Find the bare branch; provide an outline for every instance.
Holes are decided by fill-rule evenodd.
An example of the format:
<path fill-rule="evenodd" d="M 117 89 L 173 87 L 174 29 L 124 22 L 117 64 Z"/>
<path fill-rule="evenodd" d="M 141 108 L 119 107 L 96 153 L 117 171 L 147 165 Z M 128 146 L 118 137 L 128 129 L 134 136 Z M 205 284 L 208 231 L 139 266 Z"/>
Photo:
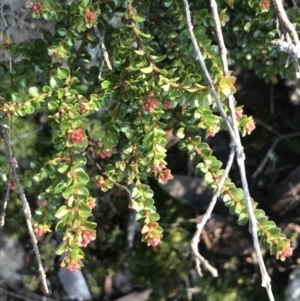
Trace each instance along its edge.
<path fill-rule="evenodd" d="M 204 59 L 193 31 L 193 26 L 191 20 L 191 16 L 189 8 L 189 5 L 187 0 L 183 0 L 185 7 L 186 14 L 186 18 L 188 29 L 194 48 L 196 56 L 196 59 L 199 63 L 204 74 L 205 78 L 209 85 L 210 89 L 210 90 L 216 101 L 221 116 L 225 122 L 227 128 L 232 139 L 234 139 L 235 135 L 229 119 L 225 111 L 222 106 L 222 104 L 214 86 L 213 82 L 204 61 Z"/>
<path fill-rule="evenodd" d="M 235 114 L 234 102 L 234 98 L 231 94 L 229 97 L 229 106 L 232 122 L 233 127 L 235 134 L 235 139 L 231 141 L 236 145 L 237 162 L 239 167 L 242 185 L 244 193 L 246 204 L 249 220 L 249 230 L 252 236 L 253 242 L 257 257 L 260 270 L 262 277 L 262 286 L 266 288 L 270 301 L 275 301 L 271 287 L 271 280 L 266 269 L 261 252 L 257 232 L 257 222 L 256 218 L 254 214 L 253 205 L 251 200 L 245 168 L 245 156 L 241 142 L 239 131 Z M 221 47 L 225 48 L 225 45 L 222 33 L 220 24 L 220 20 L 217 9 L 217 4 L 215 0 L 211 0 L 211 7 L 213 11 L 215 26 L 216 31 L 218 31 L 218 42 Z M 223 56 L 221 59 L 223 59 L 222 65 L 225 66 L 224 73 L 225 77 L 229 75 L 228 70 L 228 65 L 227 58 Z"/>
<path fill-rule="evenodd" d="M 103 62 L 104 60 L 107 65 L 107 66 L 111 71 L 112 69 L 112 68 L 107 51 L 104 43 L 103 38 L 100 33 L 97 27 L 94 24 L 93 29 L 93 31 L 95 35 L 98 40 L 98 43 L 101 51 L 102 59 L 100 71 L 99 77 L 101 78 L 101 75 L 103 66 Z"/>
<path fill-rule="evenodd" d="M 1 18 L 4 25 L 5 30 L 8 42 L 10 43 L 11 42 L 10 40 L 10 36 L 7 22 L 6 21 L 3 11 L 3 2 L 4 1 L 0 0 L 0 18 Z M 10 53 L 9 55 L 9 70 L 11 70 L 12 66 L 12 57 Z"/>
<path fill-rule="evenodd" d="M 31 211 L 22 186 L 19 179 L 17 172 L 15 160 L 13 156 L 13 151 L 12 153 L 9 131 L 9 127 L 3 123 L 2 117 L 0 115 L 0 132 L 3 138 L 7 153 L 9 166 L 12 175 L 12 179 L 15 181 L 17 188 L 18 193 L 21 201 L 28 229 L 33 245 L 38 264 L 39 270 L 46 293 L 49 293 L 48 286 L 47 287 L 46 277 L 42 263 L 38 247 L 36 238 L 33 230 L 32 223 L 32 218 Z"/>
<path fill-rule="evenodd" d="M 205 225 L 210 218 L 222 188 L 232 166 L 234 158 L 235 152 L 232 146 L 226 168 L 218 185 L 217 191 L 215 192 L 206 212 L 203 216 L 200 223 L 197 224 L 197 229 L 190 243 L 190 245 L 196 260 L 196 268 L 199 275 L 201 278 L 202 274 L 200 264 L 201 264 L 209 271 L 210 271 L 213 277 L 218 277 L 218 271 L 209 264 L 208 261 L 203 258 L 200 254 L 198 249 L 198 245 L 200 241 L 200 236 L 202 232 Z"/>
<path fill-rule="evenodd" d="M 280 35 L 280 40 L 275 40 L 270 42 L 281 51 L 287 52 L 289 55 L 285 66 L 287 67 L 290 59 L 291 59 L 295 69 L 297 78 L 300 78 L 300 67 L 298 62 L 299 54 L 300 43 L 299 38 L 295 29 L 293 25 L 289 20 L 282 4 L 282 0 L 272 0 L 276 13 L 278 21 L 277 25 L 277 29 Z M 287 41 L 283 41 L 284 38 Z"/>
<path fill-rule="evenodd" d="M 229 97 L 229 107 L 231 115 L 231 123 L 223 108 L 206 67 L 197 41 L 194 34 L 191 19 L 188 1 L 187 0 L 183 0 L 186 13 L 187 24 L 191 39 L 193 43 L 196 55 L 196 58 L 199 62 L 211 89 L 213 95 L 215 99 L 221 115 L 225 122 L 229 131 L 232 141 L 233 146 L 236 148 L 237 160 L 240 171 L 241 179 L 248 213 L 249 219 L 249 229 L 252 235 L 254 245 L 257 255 L 262 278 L 262 286 L 266 288 L 270 300 L 273 301 L 274 297 L 271 288 L 271 280 L 268 274 L 260 251 L 260 247 L 257 234 L 257 221 L 255 217 L 246 176 L 244 160 L 245 162 L 245 156 L 241 142 L 235 115 L 234 102 L 233 96 Z M 222 36 L 221 28 L 217 10 L 217 5 L 215 1 L 211 0 L 211 7 L 215 17 L 216 31 L 218 31 L 219 43 L 223 49 L 222 48 L 224 54 L 225 45 Z M 222 65 L 224 66 L 224 72 L 225 76 L 228 76 L 228 64 L 226 59 L 223 54 L 223 59 Z"/>
<path fill-rule="evenodd" d="M 5 223 L 6 210 L 9 199 L 9 195 L 11 182 L 11 169 L 9 169 L 8 176 L 8 180 L 5 194 L 3 204 L 2 210 L 0 216 L 0 230 L 4 227 Z"/>
<path fill-rule="evenodd" d="M 269 149 L 265 156 L 255 171 L 252 176 L 252 179 L 255 179 L 259 173 L 261 173 L 263 169 L 267 163 L 269 159 L 271 154 L 274 150 L 278 143 L 283 140 L 300 136 L 300 132 L 296 133 L 294 133 L 286 135 L 283 135 L 279 137 L 274 141 L 272 145 Z"/>
<path fill-rule="evenodd" d="M 295 29 L 291 22 L 289 20 L 285 11 L 281 0 L 272 0 L 280 25 L 281 30 L 282 30 L 288 33 L 291 38 L 294 45 L 298 47 L 300 44 L 299 38 Z"/>
<path fill-rule="evenodd" d="M 33 134 L 42 130 L 43 128 L 43 126 L 40 126 L 35 129 L 31 131 L 25 133 L 21 135 L 15 139 L 10 141 L 11 145 L 12 145 L 19 142 L 24 139 Z M 3 147 L 0 147 L 0 150 L 4 150 L 5 149 L 4 145 Z"/>
<path fill-rule="evenodd" d="M 296 2 L 296 0 L 292 0 L 293 5 L 294 9 L 295 9 L 299 12 L 300 12 L 300 8 Z"/>

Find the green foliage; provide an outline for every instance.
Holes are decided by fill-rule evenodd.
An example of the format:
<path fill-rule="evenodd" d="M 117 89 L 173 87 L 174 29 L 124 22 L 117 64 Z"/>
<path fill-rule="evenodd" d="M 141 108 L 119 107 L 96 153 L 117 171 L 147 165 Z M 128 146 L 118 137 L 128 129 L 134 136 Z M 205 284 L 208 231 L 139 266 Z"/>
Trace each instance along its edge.
<path fill-rule="evenodd" d="M 41 188 L 38 198 L 48 204 L 37 209 L 34 219 L 35 232 L 39 235 L 51 230 L 54 222 L 56 231 L 63 233 L 63 242 L 56 254 L 68 253 L 61 265 L 73 269 L 82 265 L 81 260 L 84 256 L 82 249 L 95 239 L 96 234 L 92 211 L 97 201 L 91 194 L 92 188 L 99 187 L 104 193 L 116 186 L 123 187 L 128 193 L 130 207 L 137 211 L 136 220 L 140 223 L 144 241 L 153 246 L 159 245 L 163 235 L 153 197 L 153 193 L 146 181 L 148 177 L 153 177 L 163 184 L 172 178 L 171 172 L 166 166 L 166 142 L 164 135 L 166 129 L 172 128 L 176 136 L 182 139 L 181 149 L 191 153 L 198 172 L 203 173 L 207 182 L 215 189 L 223 173 L 220 162 L 212 156 L 209 146 L 201 142 L 197 134 L 200 129 L 206 129 L 207 135 L 212 137 L 225 127 L 200 68 L 195 62 L 181 1 L 100 1 L 84 0 L 65 7 L 55 4 L 50 0 L 44 0 L 33 4 L 33 15 L 38 18 L 56 21 L 55 33 L 47 33 L 44 40 L 15 44 L 3 43 L 0 48 L 9 50 L 13 58 L 18 58 L 10 70 L 1 64 L 0 69 L 1 81 L 0 85 L 1 109 L 4 116 L 13 121 L 22 117 L 29 116 L 41 110 L 48 116 L 53 136 L 51 151 L 40 160 L 37 155 L 31 165 L 31 169 L 20 175 L 24 188 L 34 185 Z M 276 28 L 272 18 L 273 10 L 262 9 L 259 1 L 242 1 L 221 7 L 220 16 L 229 48 L 229 55 L 232 65 L 253 68 L 267 79 L 273 79 L 278 72 L 281 62 L 277 52 L 271 49 L 270 40 L 275 37 Z M 195 1 L 191 3 L 195 25 L 194 30 L 220 98 L 227 112 L 226 98 L 235 92 L 235 77 L 224 77 L 212 27 L 213 21 L 205 2 Z M 255 209 L 261 241 L 270 245 L 273 254 L 283 258 L 289 242 L 273 222 L 269 221 L 262 210 Z M 245 224 L 248 219 L 243 193 L 228 178 L 222 191 L 222 196 L 231 213 L 236 214 L 240 224 Z M 104 47 L 95 34 L 97 30 L 105 37 L 104 43 L 113 69 L 109 69 L 105 61 L 92 63 L 90 50 Z M 243 135 L 252 131 L 254 126 L 253 119 L 241 114 L 241 108 L 236 108 L 239 127 Z M 99 131 L 91 135 L 88 123 L 94 117 L 99 116 L 98 123 Z M 111 25 L 110 21 L 114 16 L 119 18 L 122 24 L 118 27 Z M 87 169 L 88 163 L 97 166 L 96 171 Z M 283 74 L 289 76 L 290 69 Z"/>

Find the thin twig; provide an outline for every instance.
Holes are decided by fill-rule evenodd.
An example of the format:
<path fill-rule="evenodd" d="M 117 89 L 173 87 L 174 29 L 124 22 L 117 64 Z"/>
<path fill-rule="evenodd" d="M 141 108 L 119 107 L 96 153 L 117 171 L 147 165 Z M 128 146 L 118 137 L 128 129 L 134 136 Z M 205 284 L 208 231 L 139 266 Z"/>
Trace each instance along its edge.
<path fill-rule="evenodd" d="M 50 293 L 49 292 L 46 280 L 46 276 L 43 267 L 38 247 L 36 238 L 33 230 L 32 223 L 32 218 L 31 211 L 22 186 L 19 179 L 17 172 L 16 165 L 12 150 L 10 141 L 9 128 L 6 124 L 4 124 L 1 115 L 0 117 L 0 132 L 3 138 L 7 153 L 9 166 L 11 171 L 13 180 L 16 184 L 18 193 L 21 201 L 27 225 L 28 230 L 33 244 L 33 246 L 37 260 L 40 274 L 41 274 L 42 280 L 46 293 Z"/>
<path fill-rule="evenodd" d="M 186 19 L 188 27 L 189 34 L 193 44 L 196 56 L 196 59 L 199 63 L 204 74 L 205 78 L 208 83 L 211 92 L 218 106 L 218 108 L 220 112 L 220 114 L 224 121 L 231 137 L 233 139 L 235 139 L 235 134 L 228 117 L 225 111 L 222 106 L 221 102 L 214 85 L 205 63 L 204 58 L 199 47 L 198 42 L 195 36 L 193 31 L 193 27 L 191 19 L 191 13 L 190 15 L 189 5 L 187 0 L 183 0 L 185 7 L 186 15 Z"/>
<path fill-rule="evenodd" d="M 274 134 L 275 136 L 279 137 L 282 135 L 278 132 L 272 127 L 266 123 L 259 119 L 255 118 L 254 120 L 256 124 L 260 125 L 270 132 Z"/>
<path fill-rule="evenodd" d="M 218 277 L 218 272 L 215 268 L 211 267 L 209 263 L 201 256 L 198 249 L 198 245 L 200 241 L 200 236 L 202 232 L 205 225 L 210 218 L 219 196 L 222 188 L 228 175 L 233 163 L 235 152 L 234 148 L 232 146 L 227 165 L 218 185 L 217 191 L 215 192 L 206 212 L 203 216 L 200 223 L 197 224 L 197 229 L 190 243 L 190 245 L 196 260 L 196 268 L 199 276 L 203 276 L 202 275 L 200 264 L 204 265 L 206 269 L 210 271 L 213 277 Z"/>
<path fill-rule="evenodd" d="M 272 41 L 272 44 L 277 47 L 280 51 L 284 51 L 290 54 L 287 60 L 286 67 L 290 58 L 294 65 L 296 73 L 296 77 L 300 79 L 300 67 L 298 62 L 300 42 L 296 31 L 293 25 L 289 20 L 285 11 L 281 0 L 272 0 L 276 13 L 278 21 L 277 28 L 279 32 L 280 36 L 280 40 Z M 285 38 L 286 42 L 283 40 Z"/>
<path fill-rule="evenodd" d="M 4 25 L 7 39 L 9 44 L 11 43 L 9 31 L 7 22 L 6 21 L 3 11 L 3 2 L 4 1 L 0 0 L 0 18 L 1 18 Z M 13 69 L 12 68 L 12 57 L 10 51 L 9 53 L 9 70 Z"/>
<path fill-rule="evenodd" d="M 276 139 L 273 143 L 272 145 L 255 171 L 252 176 L 252 179 L 254 179 L 260 174 L 267 163 L 269 159 L 271 154 L 274 150 L 278 143 L 283 140 L 300 136 L 300 132 L 296 133 L 294 133 L 286 135 L 281 136 Z"/>
<path fill-rule="evenodd" d="M 97 27 L 97 26 L 94 25 L 93 28 L 94 35 L 95 35 L 98 41 L 99 46 L 101 51 L 102 61 L 104 60 L 107 66 L 111 71 L 112 69 L 112 68 L 107 51 L 104 43 L 103 38 L 100 33 Z M 101 74 L 103 65 L 103 61 L 100 70 L 99 78 L 101 78 Z"/>
<path fill-rule="evenodd" d="M 281 0 L 272 0 L 280 25 L 281 28 L 287 32 L 290 36 L 295 46 L 299 46 L 300 44 L 300 42 L 296 31 L 294 27 L 290 21 L 289 20 L 285 11 Z"/>
<path fill-rule="evenodd" d="M 41 296 L 34 293 L 23 290 L 22 289 L 21 293 L 19 288 L 12 288 L 15 290 L 20 292 L 20 294 L 14 293 L 9 291 L 3 287 L 4 286 L 0 284 L 0 291 L 2 291 L 6 294 L 10 296 L 14 297 L 18 299 L 21 299 L 35 301 L 58 301 L 60 300 L 56 299 L 49 298 L 45 296 Z"/>
<path fill-rule="evenodd" d="M 235 134 L 235 139 L 231 141 L 234 143 L 234 141 L 236 146 L 237 162 L 239 167 L 242 185 L 249 219 L 249 230 L 252 236 L 253 242 L 259 265 L 262 278 L 262 286 L 266 288 L 270 301 L 275 301 L 271 287 L 271 280 L 266 269 L 261 252 L 258 238 L 257 229 L 257 221 L 254 212 L 252 201 L 250 195 L 248 183 L 246 175 L 245 166 L 245 156 L 241 142 L 240 136 L 238 128 L 237 121 L 235 116 L 234 97 L 231 95 L 228 100 L 229 100 L 229 106 L 232 122 L 233 127 Z M 218 42 L 221 49 L 226 47 L 225 46 L 220 24 L 220 19 L 218 15 L 217 4 L 215 0 L 210 1 L 214 17 L 215 28 L 218 33 Z M 229 76 L 228 67 L 228 63 L 227 58 L 222 57 L 220 58 L 224 60 L 222 64 L 225 67 L 223 71 L 225 76 Z"/>
<path fill-rule="evenodd" d="M 25 133 L 21 135 L 15 139 L 10 141 L 12 145 L 19 142 L 24 139 L 33 134 L 40 131 L 45 127 L 41 126 L 40 126 L 35 129 L 31 131 Z M 4 150 L 5 148 L 5 146 L 1 147 L 0 146 L 0 150 Z"/>
<path fill-rule="evenodd" d="M 300 8 L 296 2 L 296 0 L 292 0 L 293 5 L 294 9 L 295 9 L 299 12 L 300 12 Z"/>
<path fill-rule="evenodd" d="M 233 96 L 229 97 L 229 107 L 231 115 L 231 119 L 232 123 L 229 122 L 229 119 L 224 110 L 221 102 L 217 94 L 210 76 L 205 65 L 201 52 L 193 31 L 193 27 L 190 14 L 189 5 L 187 0 L 183 0 L 186 13 L 187 24 L 191 39 L 195 48 L 196 58 L 199 62 L 207 80 L 211 88 L 211 90 L 221 115 L 225 122 L 229 131 L 233 146 L 236 148 L 237 162 L 240 170 L 241 180 L 243 188 L 249 220 L 249 229 L 252 235 L 255 250 L 256 250 L 259 265 L 262 277 L 262 286 L 266 288 L 270 300 L 274 301 L 274 297 L 271 288 L 271 280 L 268 274 L 260 251 L 260 247 L 257 232 L 257 221 L 255 217 L 252 202 L 250 195 L 245 169 L 245 156 L 241 142 L 235 115 L 234 102 Z M 221 27 L 217 10 L 217 5 L 215 1 L 211 0 L 211 6 L 213 13 L 216 17 L 214 21 L 216 25 L 215 27 L 217 32 Z M 218 31 L 218 37 L 222 40 L 218 40 L 221 49 L 226 48 L 222 36 L 222 31 Z M 221 63 L 224 67 L 224 75 L 228 77 L 228 64 L 226 59 Z"/>
<path fill-rule="evenodd" d="M 8 176 L 8 180 L 7 184 L 6 189 L 4 200 L 0 217 L 0 230 L 4 227 L 5 223 L 5 221 L 6 211 L 9 199 L 9 195 L 11 182 L 11 177 L 12 175 L 10 167 L 9 169 Z"/>

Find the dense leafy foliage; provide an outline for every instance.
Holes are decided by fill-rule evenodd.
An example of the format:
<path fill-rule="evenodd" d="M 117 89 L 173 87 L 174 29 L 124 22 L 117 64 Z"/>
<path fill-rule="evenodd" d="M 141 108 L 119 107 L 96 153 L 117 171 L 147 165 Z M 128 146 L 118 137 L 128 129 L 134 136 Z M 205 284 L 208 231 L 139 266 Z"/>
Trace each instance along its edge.
<path fill-rule="evenodd" d="M 209 146 L 199 138 L 199 129 L 205 129 L 208 136 L 213 137 L 217 132 L 226 128 L 199 66 L 195 62 L 194 53 L 186 25 L 182 2 L 174 0 L 158 1 L 105 1 L 81 0 L 64 7 L 49 0 L 42 0 L 32 4 L 33 17 L 56 21 L 55 31 L 45 34 L 45 38 L 18 44 L 11 43 L 8 38 L 2 42 L 1 49 L 9 51 L 14 61 L 11 70 L 4 65 L 0 65 L 0 91 L 2 116 L 6 121 L 42 112 L 47 115 L 53 138 L 45 154 L 36 157 L 31 163 L 31 168 L 19 174 L 25 190 L 35 186 L 40 187 L 38 198 L 47 202 L 46 206 L 37 209 L 34 219 L 35 234 L 40 235 L 51 230 L 54 222 L 55 230 L 64 234 L 64 243 L 57 249 L 57 254 L 67 253 L 62 265 L 74 269 L 82 265 L 81 260 L 84 256 L 82 249 L 95 239 L 95 223 L 91 221 L 92 210 L 96 205 L 96 200 L 91 193 L 95 187 L 105 192 L 116 186 L 122 187 L 128 194 L 129 207 L 137 211 L 136 220 L 140 223 L 143 240 L 152 246 L 158 245 L 163 237 L 163 228 L 158 224 L 159 216 L 154 205 L 153 192 L 147 182 L 148 177 L 153 177 L 163 184 L 171 179 L 172 175 L 166 164 L 166 141 L 164 137 L 165 129 L 173 129 L 174 134 L 181 139 L 180 149 L 190 153 L 197 170 L 215 190 L 223 173 L 222 163 L 213 156 Z M 254 1 L 220 3 L 220 17 L 229 51 L 229 58 L 232 65 L 252 68 L 267 80 L 274 80 L 280 69 L 281 76 L 292 76 L 293 68 L 281 69 L 283 62 L 270 43 L 277 33 L 272 11 L 267 2 Z M 235 93 L 235 76 L 224 77 L 216 43 L 212 17 L 204 1 L 191 1 L 194 30 L 220 98 L 228 113 L 226 98 Z M 289 241 L 261 209 L 254 209 L 262 242 L 269 245 L 272 253 L 283 259 L 290 254 Z M 248 219 L 243 192 L 227 179 L 221 195 L 232 214 L 237 214 L 240 225 L 247 223 Z M 236 116 L 242 135 L 250 133 L 255 127 L 252 117 L 244 115 L 241 107 L 236 107 Z M 8 183 L 8 166 L 2 166 L 1 180 Z M 91 120 L 97 120 L 97 130 L 90 128 Z M 86 169 L 87 165 L 93 165 L 95 169 Z M 101 43 L 102 35 L 107 52 Z"/>

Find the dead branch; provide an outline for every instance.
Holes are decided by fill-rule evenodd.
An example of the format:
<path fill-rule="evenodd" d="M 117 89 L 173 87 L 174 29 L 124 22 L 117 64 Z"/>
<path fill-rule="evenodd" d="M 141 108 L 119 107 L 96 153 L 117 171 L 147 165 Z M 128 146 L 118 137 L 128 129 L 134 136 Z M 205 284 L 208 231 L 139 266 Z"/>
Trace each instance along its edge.
<path fill-rule="evenodd" d="M 36 238 L 33 230 L 32 223 L 32 217 L 30 208 L 25 194 L 17 173 L 16 162 L 14 158 L 11 146 L 9 131 L 9 127 L 4 123 L 2 118 L 0 115 L 0 132 L 2 136 L 5 145 L 8 158 L 9 167 L 11 171 L 13 181 L 16 183 L 17 190 L 22 204 L 24 215 L 26 220 L 27 226 L 33 245 L 38 264 L 40 275 L 41 273 L 42 282 L 45 288 L 46 293 L 49 293 L 46 278 L 39 251 Z"/>
<path fill-rule="evenodd" d="M 274 298 L 271 287 L 271 280 L 266 269 L 260 250 L 259 240 L 257 234 L 257 221 L 255 217 L 247 180 L 245 169 L 245 156 L 241 142 L 234 109 L 234 99 L 232 95 L 229 99 L 229 107 L 231 115 L 231 123 L 223 108 L 222 104 L 217 94 L 210 76 L 207 69 L 197 41 L 193 31 L 193 27 L 190 14 L 189 5 L 187 0 L 183 0 L 185 8 L 187 25 L 192 42 L 193 43 L 196 55 L 196 59 L 200 64 L 215 100 L 221 115 L 225 122 L 231 138 L 232 142 L 231 142 L 235 149 L 237 157 L 237 162 L 239 167 L 243 189 L 249 218 L 249 228 L 253 241 L 256 252 L 258 257 L 258 261 L 262 277 L 262 286 L 266 288 L 270 300 L 274 301 Z M 222 36 L 221 28 L 217 9 L 217 5 L 215 1 L 211 0 L 211 7 L 215 17 L 214 21 L 216 25 L 215 28 L 218 31 L 219 43 L 225 49 L 225 45 Z M 224 66 L 224 72 L 225 76 L 228 76 L 228 67 L 227 59 L 222 56 L 224 60 L 222 64 Z"/>
<path fill-rule="evenodd" d="M 218 271 L 209 264 L 208 261 L 203 258 L 200 254 L 198 249 L 198 245 L 200 241 L 201 232 L 202 232 L 205 225 L 210 218 L 222 188 L 232 166 L 234 158 L 235 153 L 234 152 L 234 148 L 232 148 L 229 157 L 224 173 L 218 185 L 217 191 L 215 192 L 208 208 L 206 212 L 202 218 L 201 222 L 197 224 L 197 229 L 190 243 L 190 245 L 196 260 L 196 268 L 199 275 L 202 276 L 202 274 L 200 264 L 201 264 L 211 273 L 213 277 L 218 277 Z"/>

